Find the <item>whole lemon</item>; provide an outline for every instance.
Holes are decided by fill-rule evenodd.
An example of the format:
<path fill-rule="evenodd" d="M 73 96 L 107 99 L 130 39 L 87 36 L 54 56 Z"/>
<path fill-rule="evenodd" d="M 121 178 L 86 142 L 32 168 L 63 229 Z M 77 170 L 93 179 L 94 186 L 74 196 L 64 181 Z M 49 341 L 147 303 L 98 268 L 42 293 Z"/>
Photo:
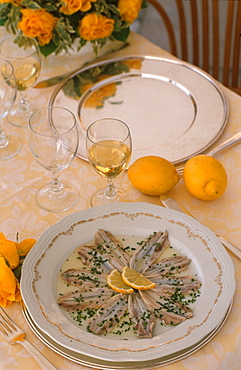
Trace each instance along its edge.
<path fill-rule="evenodd" d="M 227 186 L 228 180 L 227 174 L 225 169 L 221 163 L 216 159 L 210 156 L 206 155 L 200 155 L 193 157 L 187 161 L 184 167 L 183 179 L 186 187 L 190 194 L 199 199 L 208 201 L 216 199 L 222 195 L 225 191 Z"/>
<path fill-rule="evenodd" d="M 128 176 L 133 186 L 141 192 L 148 195 L 155 196 L 159 195 L 164 194 L 170 190 L 178 183 L 179 179 L 175 166 L 169 161 L 161 157 L 157 156 L 146 156 L 138 159 L 132 164 L 130 166 L 128 170 Z"/>

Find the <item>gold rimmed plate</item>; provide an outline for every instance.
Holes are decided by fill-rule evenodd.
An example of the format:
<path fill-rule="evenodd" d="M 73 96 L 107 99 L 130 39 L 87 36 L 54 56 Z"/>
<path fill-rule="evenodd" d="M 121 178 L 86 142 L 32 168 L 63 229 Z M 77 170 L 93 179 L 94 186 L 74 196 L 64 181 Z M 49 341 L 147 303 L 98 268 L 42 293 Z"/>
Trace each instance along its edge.
<path fill-rule="evenodd" d="M 97 369 L 110 370 L 131 370 L 152 369 L 158 366 L 166 365 L 183 359 L 191 355 L 200 349 L 212 340 L 212 339 L 219 331 L 223 326 L 227 319 L 230 311 L 232 307 L 231 303 L 228 310 L 218 326 L 213 330 L 199 342 L 190 347 L 176 353 L 166 356 L 161 357 L 154 360 L 148 361 L 144 361 L 140 363 L 135 363 L 131 362 L 127 363 L 121 363 L 111 362 L 103 360 L 103 361 L 86 356 L 61 346 L 61 345 L 56 342 L 45 333 L 40 330 L 36 325 L 27 311 L 26 307 L 23 307 L 22 311 L 25 318 L 28 324 L 31 329 L 35 334 L 44 344 L 55 352 L 64 357 L 68 359 L 81 365 L 90 366 Z"/>
<path fill-rule="evenodd" d="M 49 337 L 58 345 L 82 356 L 92 357 L 93 362 L 103 361 L 116 362 L 122 366 L 127 362 L 131 362 L 137 366 L 144 361 L 157 361 L 166 356 L 174 357 L 177 353 L 193 346 L 201 341 L 219 326 L 224 319 L 231 304 L 235 288 L 234 270 L 232 262 L 222 245 L 211 231 L 186 215 L 157 206 L 145 203 L 120 203 L 88 209 L 69 215 L 57 224 L 51 227 L 41 236 L 32 250 L 28 255 L 24 263 L 21 284 L 21 293 L 29 315 L 35 326 Z M 91 240 L 99 227 L 105 229 L 116 235 L 122 235 L 137 236 L 141 239 L 156 231 L 168 230 L 171 244 L 173 248 L 191 259 L 191 268 L 195 275 L 202 283 L 201 293 L 193 307 L 194 317 L 176 326 L 157 326 L 151 339 L 140 339 L 132 335 L 128 336 L 123 335 L 119 336 L 107 335 L 101 337 L 89 332 L 85 328 L 78 325 L 57 303 L 57 281 L 59 272 L 64 262 L 78 246 Z"/>

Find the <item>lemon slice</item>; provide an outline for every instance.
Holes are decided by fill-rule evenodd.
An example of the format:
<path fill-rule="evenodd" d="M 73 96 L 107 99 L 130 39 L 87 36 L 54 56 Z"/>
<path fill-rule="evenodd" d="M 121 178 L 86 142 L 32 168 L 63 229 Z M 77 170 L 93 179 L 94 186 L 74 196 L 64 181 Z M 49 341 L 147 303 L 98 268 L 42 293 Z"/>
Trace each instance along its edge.
<path fill-rule="evenodd" d="M 157 285 L 139 273 L 134 270 L 126 266 L 123 269 L 122 274 L 122 278 L 125 283 L 135 289 L 141 290 L 145 290 L 152 289 Z"/>
<path fill-rule="evenodd" d="M 107 284 L 115 291 L 121 293 L 132 293 L 133 291 L 133 289 L 123 281 L 121 273 L 118 270 L 114 269 L 113 269 L 109 275 L 107 277 Z"/>

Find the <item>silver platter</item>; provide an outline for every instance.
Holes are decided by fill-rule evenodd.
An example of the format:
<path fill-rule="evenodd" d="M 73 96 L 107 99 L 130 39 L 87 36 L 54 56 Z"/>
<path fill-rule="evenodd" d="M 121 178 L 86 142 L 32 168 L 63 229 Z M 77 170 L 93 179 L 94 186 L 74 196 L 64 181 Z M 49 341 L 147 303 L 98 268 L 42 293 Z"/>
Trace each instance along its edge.
<path fill-rule="evenodd" d="M 129 57 L 116 58 L 96 63 L 81 69 L 74 73 L 60 84 L 55 90 L 50 99 L 50 105 L 60 105 L 71 109 L 79 118 L 79 127 L 80 143 L 78 151 L 78 157 L 87 160 L 85 145 L 85 133 L 87 128 L 93 121 L 107 117 L 117 118 L 124 121 L 130 127 L 133 143 L 132 163 L 138 158 L 147 155 L 157 155 L 165 158 L 175 163 L 180 163 L 195 155 L 202 153 L 212 145 L 221 134 L 227 122 L 229 109 L 226 98 L 216 82 L 207 74 L 198 68 L 186 63 L 157 57 L 143 56 L 127 56 Z"/>

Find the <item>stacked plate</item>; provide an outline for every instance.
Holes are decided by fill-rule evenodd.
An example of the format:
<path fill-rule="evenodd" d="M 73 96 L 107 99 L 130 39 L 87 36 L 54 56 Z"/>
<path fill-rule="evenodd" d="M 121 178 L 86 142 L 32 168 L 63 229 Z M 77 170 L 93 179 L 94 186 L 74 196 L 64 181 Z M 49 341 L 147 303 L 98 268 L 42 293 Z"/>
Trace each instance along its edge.
<path fill-rule="evenodd" d="M 88 209 L 71 215 L 49 228 L 39 239 L 25 260 L 23 267 L 23 273 L 21 283 L 21 291 L 25 306 L 24 314 L 30 326 L 39 338 L 48 346 L 61 355 L 78 363 L 101 369 L 134 369 L 151 368 L 176 361 L 196 351 L 206 344 L 219 331 L 226 319 L 231 308 L 235 288 L 234 269 L 231 259 L 215 235 L 209 230 L 187 215 L 150 204 L 142 203 L 120 203 Z M 171 246 L 177 251 L 191 259 L 191 268 L 197 278 L 202 284 L 199 296 L 193 306 L 193 317 L 176 326 L 158 326 L 155 330 L 152 338 L 140 339 L 132 335 L 126 337 L 109 335 L 99 336 L 89 332 L 83 326 L 79 326 L 57 303 L 58 294 L 57 287 L 59 273 L 63 264 L 77 247 L 92 240 L 95 233 L 99 228 L 107 230 L 116 235 L 134 236 L 142 239 L 154 232 L 168 230 Z"/>

